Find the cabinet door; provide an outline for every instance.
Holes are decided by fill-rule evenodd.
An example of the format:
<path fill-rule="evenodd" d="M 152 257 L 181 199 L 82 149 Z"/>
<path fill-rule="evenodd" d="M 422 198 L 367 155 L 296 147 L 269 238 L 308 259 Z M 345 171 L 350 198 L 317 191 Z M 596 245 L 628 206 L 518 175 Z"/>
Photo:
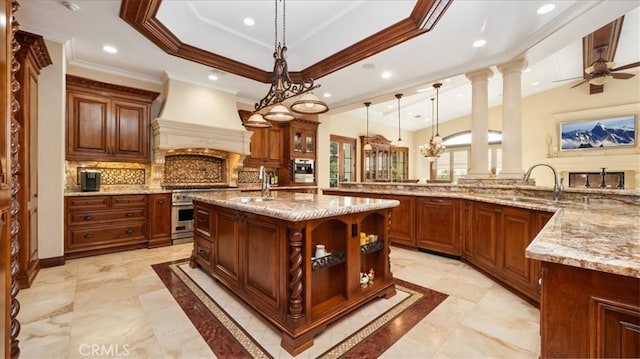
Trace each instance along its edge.
<path fill-rule="evenodd" d="M 483 269 L 495 274 L 497 273 L 499 264 L 498 259 L 498 252 L 499 232 L 501 213 L 500 207 L 495 205 L 480 203 L 475 203 L 473 213 L 473 226 L 474 230 L 473 247 L 473 257 L 472 261 Z"/>
<path fill-rule="evenodd" d="M 415 213 L 416 199 L 412 196 L 404 196 L 382 195 L 380 196 L 375 196 L 374 198 L 394 199 L 400 201 L 400 205 L 392 208 L 391 222 L 389 228 L 389 239 L 392 243 L 416 248 L 415 225 Z M 361 197 L 373 197 L 373 195 L 368 195 L 366 194 Z"/>
<path fill-rule="evenodd" d="M 502 207 L 502 233 L 501 235 L 502 243 L 500 251 L 502 256 L 501 260 L 502 266 L 500 273 L 504 280 L 524 292 L 535 292 L 535 276 L 533 272 L 533 262 L 525 257 L 525 251 L 532 239 L 533 212 L 527 209 L 516 208 L 512 207 Z"/>
<path fill-rule="evenodd" d="M 250 140 L 250 152 L 249 156 L 245 159 L 245 165 L 252 166 L 252 164 L 258 164 L 262 163 L 264 156 L 265 147 L 264 143 L 265 139 L 268 134 L 266 128 L 252 128 L 250 129 L 253 133 Z"/>
<path fill-rule="evenodd" d="M 229 286 L 236 288 L 240 288 L 241 284 L 240 271 L 240 234 L 241 219 L 240 212 L 218 207 L 214 207 L 212 214 L 214 215 L 216 225 L 212 228 L 214 232 L 213 241 L 215 247 L 214 251 L 213 272 L 223 281 Z"/>
<path fill-rule="evenodd" d="M 311 131 L 306 131 L 304 132 L 304 136 L 303 143 L 304 147 L 303 149 L 305 153 L 310 154 L 315 154 L 316 150 L 315 143 L 316 143 L 315 138 L 315 132 Z"/>
<path fill-rule="evenodd" d="M 274 315 L 281 313 L 287 303 L 286 296 L 286 284 L 281 281 L 287 274 L 285 268 L 281 263 L 287 263 L 286 251 L 283 240 L 286 236 L 286 228 L 281 221 L 251 214 L 247 214 L 244 223 L 243 230 L 244 236 L 243 258 L 244 290 L 252 296 L 255 302 L 261 306 L 261 312 L 265 311 L 270 312 Z M 272 270 L 264 270 L 268 267 Z"/>
<path fill-rule="evenodd" d="M 417 201 L 418 210 L 417 213 L 417 246 L 421 248 L 451 255 L 460 256 L 461 254 L 459 234 L 459 210 L 458 201 L 453 199 L 429 198 L 422 198 Z"/>
<path fill-rule="evenodd" d="M 462 254 L 463 258 L 468 259 L 473 256 L 474 251 L 473 216 L 474 202 L 470 201 L 464 201 L 464 207 L 462 215 L 463 226 L 462 243 Z"/>
<path fill-rule="evenodd" d="M 107 98 L 92 95 L 68 92 L 67 135 L 67 160 L 105 160 L 110 157 L 109 136 L 110 127 L 109 122 L 110 102 Z"/>
<path fill-rule="evenodd" d="M 282 129 L 278 126 L 272 126 L 266 130 L 267 136 L 265 140 L 264 155 L 264 159 L 268 165 L 276 167 L 280 166 L 282 162 L 282 146 L 283 142 Z"/>
<path fill-rule="evenodd" d="M 115 156 L 120 160 L 126 160 L 138 162 L 149 162 L 149 122 L 148 105 L 133 102 L 118 100 L 112 102 L 113 137 L 111 145 L 111 154 Z"/>
<path fill-rule="evenodd" d="M 149 238 L 148 247 L 153 247 L 173 244 L 172 243 L 171 238 L 171 194 L 167 193 L 161 194 L 151 194 L 149 202 Z"/>

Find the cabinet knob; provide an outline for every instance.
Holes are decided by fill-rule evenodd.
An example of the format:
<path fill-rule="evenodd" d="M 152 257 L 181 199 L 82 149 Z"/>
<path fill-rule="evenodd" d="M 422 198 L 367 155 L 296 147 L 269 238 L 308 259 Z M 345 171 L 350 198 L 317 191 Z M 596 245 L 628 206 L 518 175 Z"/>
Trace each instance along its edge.
<path fill-rule="evenodd" d="M 159 201 L 158 199 L 158 204 L 165 204 L 165 200 L 164 199 L 160 199 Z"/>
<path fill-rule="evenodd" d="M 126 215 L 126 217 L 132 217 L 133 215 L 133 213 L 131 212 L 127 212 Z"/>
<path fill-rule="evenodd" d="M 494 208 L 494 212 L 499 213 L 500 213 L 503 211 L 499 208 Z"/>
<path fill-rule="evenodd" d="M 538 281 L 538 285 L 541 286 L 542 286 L 542 282 L 543 280 L 541 276 Z"/>
<path fill-rule="evenodd" d="M 124 232 L 127 234 L 129 234 L 133 233 L 133 230 L 132 229 L 128 229 Z"/>
<path fill-rule="evenodd" d="M 91 215 L 87 215 L 83 218 L 86 220 L 91 220 L 92 218 L 92 216 Z"/>
<path fill-rule="evenodd" d="M 199 248 L 198 250 L 198 254 L 207 254 L 207 251 L 203 249 Z"/>
<path fill-rule="evenodd" d="M 90 234 L 86 234 L 85 233 L 84 238 L 89 239 L 93 238 L 93 235 L 89 233 Z"/>

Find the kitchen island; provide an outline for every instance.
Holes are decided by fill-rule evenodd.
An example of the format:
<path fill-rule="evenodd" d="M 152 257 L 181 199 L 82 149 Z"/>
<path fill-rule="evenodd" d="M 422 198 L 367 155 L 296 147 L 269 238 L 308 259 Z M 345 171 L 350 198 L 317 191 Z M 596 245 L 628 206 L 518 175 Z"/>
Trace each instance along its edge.
<path fill-rule="evenodd" d="M 399 202 L 390 200 L 280 192 L 277 197 L 250 197 L 240 192 L 192 193 L 194 204 L 194 248 L 190 263 L 191 267 L 198 267 L 212 276 L 275 326 L 282 334 L 281 346 L 294 356 L 313 345 L 313 337 L 323 331 L 329 324 L 378 297 L 389 298 L 395 294 L 394 280 L 390 271 L 388 231 L 392 207 L 397 206 Z M 316 257 L 318 245 L 324 246 L 325 254 Z M 364 273 L 368 280 L 361 282 Z"/>

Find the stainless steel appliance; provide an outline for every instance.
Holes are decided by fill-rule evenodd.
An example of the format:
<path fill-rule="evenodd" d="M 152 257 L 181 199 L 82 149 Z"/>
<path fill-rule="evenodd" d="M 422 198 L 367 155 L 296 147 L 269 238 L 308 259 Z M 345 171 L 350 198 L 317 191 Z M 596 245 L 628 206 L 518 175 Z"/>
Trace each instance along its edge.
<path fill-rule="evenodd" d="M 186 241 L 193 239 L 193 225 L 194 221 L 193 204 L 192 200 L 186 195 L 187 191 L 175 190 L 172 193 L 171 238 L 174 243 L 181 240 Z"/>
<path fill-rule="evenodd" d="M 85 192 L 92 191 L 100 191 L 101 176 L 101 172 L 97 170 L 80 170 L 80 177 L 81 191 Z"/>
<path fill-rule="evenodd" d="M 308 159 L 294 159 L 294 182 L 299 183 L 307 183 L 314 182 L 315 175 L 314 174 L 314 160 Z"/>

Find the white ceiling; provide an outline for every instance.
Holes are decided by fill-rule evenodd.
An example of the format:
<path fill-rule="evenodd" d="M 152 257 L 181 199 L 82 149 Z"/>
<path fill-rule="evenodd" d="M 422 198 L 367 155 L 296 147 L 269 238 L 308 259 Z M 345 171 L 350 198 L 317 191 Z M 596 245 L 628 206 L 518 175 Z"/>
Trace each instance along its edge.
<path fill-rule="evenodd" d="M 402 129 L 415 130 L 430 126 L 432 84 L 439 81 L 444 84 L 440 91 L 439 118 L 441 122 L 471 113 L 471 86 L 464 73 L 487 67 L 493 68 L 494 75 L 489 82 L 489 105 L 501 104 L 502 80 L 495 66 L 523 55 L 532 71 L 523 74 L 522 91 L 525 96 L 560 86 L 570 86 L 579 80 L 557 82 L 553 81 L 582 76 L 582 37 L 626 13 L 615 61 L 617 67 L 640 60 L 640 2 L 623 0 L 592 1 L 558 0 L 501 1 L 455 0 L 432 31 L 316 80 L 322 86 L 315 94 L 331 93 L 331 97 L 325 99 L 333 111 L 348 111 L 365 118 L 364 101 L 372 101 L 369 119 L 397 126 L 397 101 L 393 93 L 404 93 L 401 103 Z M 80 7 L 78 11 L 70 11 L 58 0 L 23 0 L 16 16 L 24 30 L 43 35 L 47 39 L 65 43 L 69 64 L 159 83 L 169 74 L 173 77 L 235 93 L 239 101 L 254 104 L 267 93 L 268 85 L 227 73 L 214 82 L 207 79 L 211 68 L 166 54 L 119 17 L 120 0 L 71 0 Z M 236 1 L 231 0 L 199 1 L 164 0 L 156 16 L 184 42 L 268 71 L 273 68 L 274 30 L 274 2 L 270 0 Z M 373 1 L 287 0 L 286 5 L 286 38 L 289 71 L 299 71 L 376 32 L 408 16 L 416 2 L 403 0 Z M 545 3 L 556 3 L 555 11 L 538 16 L 535 11 Z M 103 53 L 102 48 L 107 43 L 120 49 L 117 54 Z M 486 47 L 473 48 L 471 43 L 481 38 L 487 41 Z M 245 17 L 252 17 L 256 23 L 252 28 L 242 24 Z M 393 74 L 390 79 L 381 79 L 383 70 Z M 588 85 L 581 85 L 575 91 L 588 91 Z M 637 68 L 625 72 L 639 72 Z"/>

